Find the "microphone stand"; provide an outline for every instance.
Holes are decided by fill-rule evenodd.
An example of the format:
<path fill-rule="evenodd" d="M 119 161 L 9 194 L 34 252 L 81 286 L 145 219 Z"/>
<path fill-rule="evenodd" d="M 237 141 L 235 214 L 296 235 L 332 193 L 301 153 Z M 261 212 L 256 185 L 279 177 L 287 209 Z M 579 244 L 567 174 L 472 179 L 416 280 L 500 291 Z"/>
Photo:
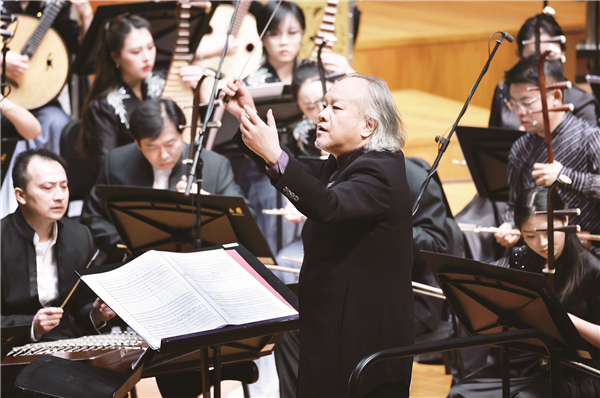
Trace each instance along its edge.
<path fill-rule="evenodd" d="M 201 193 L 202 173 L 203 163 L 201 157 L 201 153 L 203 148 L 202 144 L 205 134 L 207 126 L 214 109 L 215 97 L 218 82 L 222 78 L 221 71 L 222 65 L 228 49 L 228 39 L 232 31 L 233 26 L 238 10 L 240 2 L 236 2 L 234 11 L 232 15 L 220 61 L 208 104 L 204 121 L 202 125 L 200 134 L 198 138 L 190 147 L 190 158 L 192 158 L 192 151 L 196 151 L 193 155 L 193 159 L 191 166 L 188 170 L 187 183 L 185 193 L 186 197 L 190 195 L 192 184 L 196 181 L 198 189 L 196 204 L 196 237 L 194 241 L 194 245 L 196 249 L 201 248 Z M 195 140 L 197 133 L 194 128 L 192 134 Z M 199 89 L 202 79 L 196 88 L 199 96 Z M 193 113 L 197 113 L 196 108 Z"/>
<path fill-rule="evenodd" d="M 1 84 L 1 92 L 3 97 L 6 97 L 5 93 L 7 88 L 9 88 L 9 86 L 6 82 L 6 59 L 8 51 L 10 50 L 7 45 L 9 41 L 9 36 L 3 36 L 2 61 Z M 9 94 L 10 92 L 10 88 L 8 92 Z"/>
<path fill-rule="evenodd" d="M 201 237 L 201 193 L 202 171 L 203 163 L 201 159 L 202 143 L 209 121 L 214 109 L 215 97 L 218 82 L 222 78 L 221 71 L 222 65 L 227 52 L 229 39 L 238 10 L 240 1 L 237 1 L 232 15 L 220 61 L 216 74 L 204 121 L 197 141 L 190 145 L 190 154 L 194 150 L 193 146 L 195 145 L 195 151 L 188 174 L 185 195 L 189 196 L 194 180 L 197 184 L 196 207 L 196 237 L 194 241 L 194 245 L 196 249 L 200 249 L 202 244 Z M 213 349 L 214 381 L 214 398 L 221 398 L 221 388 L 220 384 L 221 378 L 221 347 L 216 345 Z M 208 347 L 201 348 L 201 359 L 203 388 L 203 397 L 210 397 L 210 379 L 207 373 L 208 351 Z M 196 87 L 196 94 L 199 100 L 199 92 L 202 79 Z M 192 128 L 193 137 L 196 138 L 197 130 Z M 198 105 L 192 112 L 197 115 L 198 111 Z M 197 119 L 191 122 L 193 126 L 197 126 Z M 196 175 L 198 168 L 198 178 Z"/>
<path fill-rule="evenodd" d="M 514 39 L 507 32 L 500 32 L 501 34 L 500 38 L 496 40 L 496 44 L 487 61 L 481 73 L 473 86 L 465 103 L 457 119 L 453 125 L 446 139 L 442 136 L 437 136 L 435 140 L 438 142 L 438 154 L 426 178 L 421 187 L 421 189 L 413 207 L 412 213 L 413 217 L 417 212 L 419 208 L 420 201 L 424 193 L 428 186 L 431 179 L 437 170 L 440 161 L 450 142 L 450 140 L 459 122 L 465 113 L 472 97 L 484 75 L 487 71 L 492 60 L 498 48 L 502 43 L 502 41 L 505 37 L 511 43 Z"/>

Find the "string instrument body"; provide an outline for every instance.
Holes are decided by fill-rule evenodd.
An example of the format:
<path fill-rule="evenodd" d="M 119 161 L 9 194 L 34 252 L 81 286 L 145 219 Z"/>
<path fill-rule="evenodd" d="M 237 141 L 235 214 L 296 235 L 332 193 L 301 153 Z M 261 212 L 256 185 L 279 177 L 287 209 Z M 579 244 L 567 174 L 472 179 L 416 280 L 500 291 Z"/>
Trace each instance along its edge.
<path fill-rule="evenodd" d="M 53 29 L 49 27 L 53 20 L 36 18 L 26 15 L 19 14 L 16 21 L 10 24 L 7 29 L 14 32 L 14 36 L 9 44 L 9 48 L 13 51 L 30 56 L 28 69 L 19 77 L 7 73 L 7 83 L 11 85 L 10 99 L 15 103 L 29 110 L 38 108 L 57 98 L 66 82 L 70 66 L 68 49 L 59 34 Z M 42 23 L 47 24 L 45 28 Z"/>

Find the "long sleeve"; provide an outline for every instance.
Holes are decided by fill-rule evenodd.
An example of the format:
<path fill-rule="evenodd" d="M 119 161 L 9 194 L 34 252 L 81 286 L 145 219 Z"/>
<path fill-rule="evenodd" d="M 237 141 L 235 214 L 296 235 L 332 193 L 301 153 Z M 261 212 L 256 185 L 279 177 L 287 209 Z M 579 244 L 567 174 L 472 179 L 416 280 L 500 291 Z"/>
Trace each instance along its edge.
<path fill-rule="evenodd" d="M 83 120 L 84 128 L 83 132 L 87 137 L 92 160 L 98 171 L 102 167 L 105 158 L 109 151 L 119 146 L 118 141 L 120 126 L 120 122 L 113 108 L 104 101 L 100 100 L 95 100 L 90 102 Z"/>
<path fill-rule="evenodd" d="M 591 133 L 584 136 L 580 143 L 580 150 L 577 155 L 582 159 L 577 164 L 570 167 L 565 166 L 560 173 L 567 175 L 572 180 L 572 184 L 560 187 L 565 191 L 572 193 L 591 201 L 600 201 L 600 134 L 596 133 Z"/>

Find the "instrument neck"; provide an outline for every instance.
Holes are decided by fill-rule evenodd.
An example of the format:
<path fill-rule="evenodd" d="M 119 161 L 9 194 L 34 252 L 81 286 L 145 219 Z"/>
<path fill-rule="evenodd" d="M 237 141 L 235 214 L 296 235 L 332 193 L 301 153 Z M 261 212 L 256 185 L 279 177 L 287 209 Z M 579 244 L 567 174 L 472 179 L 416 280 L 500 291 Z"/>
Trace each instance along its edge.
<path fill-rule="evenodd" d="M 36 28 L 22 49 L 20 54 L 27 55 L 31 59 L 48 30 L 58 15 L 65 3 L 62 1 L 56 1 L 48 4 Z"/>
<path fill-rule="evenodd" d="M 336 17 L 337 11 L 337 6 L 340 0 L 328 0 L 325 9 L 325 13 L 321 24 L 320 29 L 315 40 L 315 44 L 313 49 L 309 58 L 311 61 L 316 62 L 318 54 L 319 47 L 325 38 L 329 37 L 334 35 Z M 333 46 L 333 41 L 329 40 L 324 47 L 323 51 L 331 51 Z"/>

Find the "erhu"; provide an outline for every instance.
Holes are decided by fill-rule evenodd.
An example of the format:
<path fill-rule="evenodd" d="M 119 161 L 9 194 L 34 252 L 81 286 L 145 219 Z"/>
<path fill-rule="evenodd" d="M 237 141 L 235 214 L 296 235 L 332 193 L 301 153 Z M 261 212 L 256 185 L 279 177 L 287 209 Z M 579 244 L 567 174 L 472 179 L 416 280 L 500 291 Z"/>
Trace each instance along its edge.
<path fill-rule="evenodd" d="M 544 72 L 544 66 L 547 59 L 552 53 L 561 54 L 555 45 L 550 45 L 546 51 L 541 52 L 540 46 L 541 42 L 540 40 L 539 17 L 536 26 L 536 53 L 539 54 L 538 69 L 539 87 L 529 87 L 527 91 L 539 90 L 541 99 L 542 107 L 542 111 L 528 111 L 531 113 L 542 113 L 544 125 L 545 141 L 547 150 L 548 164 L 554 163 L 554 157 L 552 145 L 552 138 L 549 119 L 549 112 L 573 111 L 573 104 L 564 104 L 551 108 L 548 107 L 547 94 L 547 90 L 566 89 L 571 87 L 571 83 L 568 81 L 546 84 L 546 80 Z M 560 174 L 550 187 L 548 192 L 547 211 L 543 212 L 535 212 L 536 215 L 547 214 L 547 228 L 536 228 L 536 231 L 547 231 L 548 239 L 548 256 L 547 263 L 542 272 L 546 274 L 548 282 L 553 291 L 555 289 L 554 276 L 555 272 L 554 263 L 555 258 L 554 247 L 554 231 L 571 232 L 579 232 L 581 228 L 577 225 L 571 225 L 563 227 L 554 228 L 554 216 L 553 205 L 551 199 L 551 193 L 557 187 L 559 183 L 566 184 L 570 184 L 571 180 L 567 177 Z M 561 212 L 566 215 L 577 215 L 580 209 L 569 209 Z"/>

